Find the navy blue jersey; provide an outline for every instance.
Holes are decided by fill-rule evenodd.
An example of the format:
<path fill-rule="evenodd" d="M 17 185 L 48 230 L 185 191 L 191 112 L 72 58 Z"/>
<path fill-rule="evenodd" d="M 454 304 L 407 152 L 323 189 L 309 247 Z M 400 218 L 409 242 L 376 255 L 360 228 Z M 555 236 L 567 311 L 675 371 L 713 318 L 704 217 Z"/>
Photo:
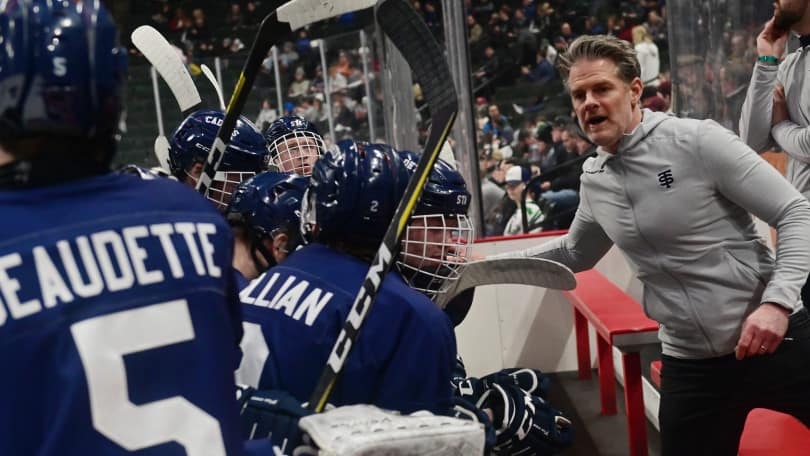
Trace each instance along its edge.
<path fill-rule="evenodd" d="M 242 453 L 237 404 L 234 395 L 233 370 L 238 366 L 241 313 L 231 261 L 233 242 L 228 225 L 209 202 L 181 184 L 164 179 L 144 181 L 132 175 L 108 174 L 64 185 L 0 192 L 0 328 L 0 455 L 160 455 L 238 455 Z"/>
<path fill-rule="evenodd" d="M 263 389 L 279 389 L 289 392 L 301 401 L 308 400 L 369 267 L 366 263 L 318 244 L 310 244 L 252 282 L 240 293 L 244 317 L 243 361 L 237 373 L 237 381 Z M 445 415 L 451 406 L 451 370 L 455 363 L 456 349 L 453 327 L 447 316 L 423 294 L 409 287 L 398 273 L 393 271 L 386 275 L 374 305 L 345 364 L 340 378 L 328 402 L 336 405 L 367 403 L 407 413 L 423 409 Z"/>

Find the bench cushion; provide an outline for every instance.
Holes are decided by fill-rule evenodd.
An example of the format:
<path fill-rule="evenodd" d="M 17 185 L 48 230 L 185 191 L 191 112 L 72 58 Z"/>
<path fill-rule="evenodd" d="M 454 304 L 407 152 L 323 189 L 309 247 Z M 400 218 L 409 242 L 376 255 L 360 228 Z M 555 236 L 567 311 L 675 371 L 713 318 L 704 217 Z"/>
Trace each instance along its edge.
<path fill-rule="evenodd" d="M 792 416 L 766 409 L 754 409 L 748 415 L 739 448 L 738 456 L 794 456 L 807 455 L 810 450 L 810 430 L 798 420 Z"/>

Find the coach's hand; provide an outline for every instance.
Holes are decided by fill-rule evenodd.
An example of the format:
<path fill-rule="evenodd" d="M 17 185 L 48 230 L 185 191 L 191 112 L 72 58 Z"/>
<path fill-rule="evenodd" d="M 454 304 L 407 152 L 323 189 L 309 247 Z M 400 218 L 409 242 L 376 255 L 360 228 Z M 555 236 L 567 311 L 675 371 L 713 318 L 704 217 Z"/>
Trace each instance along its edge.
<path fill-rule="evenodd" d="M 781 59 L 785 51 L 788 35 L 786 31 L 779 30 L 774 27 L 774 20 L 772 17 L 766 24 L 764 28 L 757 38 L 757 51 L 759 56 L 773 56 L 779 59 Z"/>
<path fill-rule="evenodd" d="M 743 324 L 740 338 L 735 349 L 736 358 L 740 360 L 746 357 L 774 352 L 782 341 L 787 330 L 789 310 L 771 303 L 764 303 L 747 317 Z"/>

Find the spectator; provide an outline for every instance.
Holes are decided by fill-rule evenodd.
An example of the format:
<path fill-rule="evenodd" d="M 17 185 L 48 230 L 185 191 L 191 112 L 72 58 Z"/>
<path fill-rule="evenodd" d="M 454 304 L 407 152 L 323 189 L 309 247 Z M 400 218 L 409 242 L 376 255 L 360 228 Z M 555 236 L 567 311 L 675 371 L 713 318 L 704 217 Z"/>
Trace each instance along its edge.
<path fill-rule="evenodd" d="M 472 48 L 477 46 L 481 39 L 484 33 L 482 27 L 478 23 L 473 15 L 467 15 L 467 24 L 469 32 L 469 43 Z"/>
<path fill-rule="evenodd" d="M 656 10 L 651 10 L 647 15 L 647 20 L 644 25 L 646 26 L 651 37 L 656 44 L 663 42 L 666 42 L 666 24 L 663 19 Z"/>
<path fill-rule="evenodd" d="M 330 69 L 330 76 L 334 72 L 340 73 L 344 78 L 348 79 L 352 74 L 354 70 L 352 63 L 347 52 L 342 50 L 338 54 L 338 60 Z"/>
<path fill-rule="evenodd" d="M 245 13 L 243 17 L 243 23 L 245 27 L 250 27 L 257 26 L 262 17 L 257 10 L 257 5 L 255 1 L 248 1 L 245 5 Z"/>
<path fill-rule="evenodd" d="M 576 38 L 576 34 L 573 33 L 570 23 L 565 22 L 560 25 L 560 37 L 565 41 L 566 45 L 566 49 L 570 44 Z"/>
<path fill-rule="evenodd" d="M 199 51 L 206 53 L 213 51 L 212 35 L 211 31 L 206 20 L 205 14 L 201 8 L 194 9 L 192 14 L 193 18 L 193 25 L 187 30 L 187 38 L 193 45 L 194 52 Z"/>
<path fill-rule="evenodd" d="M 278 114 L 276 110 L 271 107 L 270 99 L 265 98 L 262 102 L 261 110 L 256 120 L 255 124 L 259 127 L 260 131 L 264 132 L 269 124 L 276 120 L 278 118 Z"/>
<path fill-rule="evenodd" d="M 499 60 L 496 54 L 493 46 L 487 46 L 484 51 L 484 56 L 485 58 L 484 63 L 481 69 L 473 74 L 477 83 L 481 84 L 481 83 L 492 80 L 497 74 L 499 67 Z"/>
<path fill-rule="evenodd" d="M 164 34 L 168 33 L 168 26 L 171 14 L 171 6 L 167 0 L 161 0 L 153 4 L 153 13 L 151 16 L 153 26 Z"/>
<path fill-rule="evenodd" d="M 178 6 L 175 10 L 172 19 L 169 21 L 168 26 L 169 31 L 174 33 L 178 36 L 191 26 L 191 22 L 192 22 L 185 12 L 183 8 Z"/>
<path fill-rule="evenodd" d="M 527 81 L 542 84 L 546 83 L 553 79 L 555 75 L 553 67 L 546 57 L 547 48 L 545 46 L 541 46 L 536 53 L 536 65 L 531 69 L 527 66 L 522 67 L 522 73 Z"/>
<path fill-rule="evenodd" d="M 568 116 L 558 116 L 554 119 L 551 133 L 552 145 L 542 157 L 540 164 L 541 171 L 544 173 L 554 168 L 565 160 L 569 154 L 567 151 L 569 148 L 573 150 L 574 144 L 570 139 L 570 135 L 565 137 L 564 132 L 573 122 Z M 569 139 L 566 144 L 567 137 Z"/>
<path fill-rule="evenodd" d="M 648 86 L 657 86 L 659 82 L 658 78 L 660 70 L 660 62 L 658 48 L 651 38 L 648 31 L 645 26 L 639 25 L 632 29 L 634 48 L 636 52 L 641 69 L 641 77 L 643 85 Z"/>
<path fill-rule="evenodd" d="M 312 51 L 312 43 L 309 37 L 307 29 L 302 29 L 298 31 L 298 37 L 295 43 L 295 48 L 298 53 L 300 58 L 303 59 L 308 56 L 309 56 Z"/>
<path fill-rule="evenodd" d="M 579 157 L 591 151 L 590 143 L 582 137 L 581 131 L 575 123 L 571 123 L 563 132 L 563 142 L 566 148 L 566 153 L 559 155 L 559 160 L 556 167 L 557 171 L 546 180 L 541 180 L 539 185 L 540 197 L 554 203 L 556 210 L 566 210 L 576 207 L 579 202 L 579 193 L 582 162 Z"/>
<path fill-rule="evenodd" d="M 495 225 L 495 211 L 501 201 L 505 195 L 505 191 L 497 184 L 492 180 L 492 173 L 496 166 L 496 161 L 493 157 L 491 147 L 482 147 L 479 156 L 479 174 L 481 177 L 481 192 L 483 215 L 486 235 L 498 235 L 502 233 L 502 229 L 496 232 Z"/>
<path fill-rule="evenodd" d="M 503 115 L 501 113 L 499 107 L 495 104 L 490 104 L 488 110 L 488 120 L 483 129 L 484 135 L 492 135 L 494 139 L 503 136 L 505 128 L 510 128 L 508 119 Z"/>
<path fill-rule="evenodd" d="M 545 156 L 547 156 L 553 147 L 552 132 L 553 128 L 551 124 L 542 120 L 537 125 L 535 132 L 537 150 L 531 152 L 527 158 L 529 163 L 536 164 L 543 170 L 542 163 Z"/>
<path fill-rule="evenodd" d="M 230 4 L 230 9 L 226 17 L 226 26 L 232 31 L 236 31 L 244 26 L 244 17 L 242 13 L 240 4 L 238 2 L 234 2 Z"/>
<path fill-rule="evenodd" d="M 546 38 L 555 28 L 556 21 L 554 17 L 555 11 L 547 1 L 539 6 L 529 27 L 530 31 L 539 37 Z"/>
<path fill-rule="evenodd" d="M 322 94 L 326 91 L 324 90 L 325 84 L 323 72 L 321 65 L 317 65 L 315 69 L 315 76 L 311 79 L 310 88 L 310 93 L 315 94 Z"/>
<path fill-rule="evenodd" d="M 515 211 L 508 220 L 502 235 L 514 235 L 523 233 L 522 216 L 523 211 L 525 211 L 528 223 L 529 233 L 542 231 L 542 226 L 540 226 L 544 217 L 538 205 L 533 201 L 527 198 L 524 205 L 521 198 L 523 190 L 526 188 L 526 184 L 531 178 L 531 172 L 527 167 L 516 165 L 507 170 L 505 179 L 506 187 L 506 191 L 509 199 L 515 203 L 519 209 Z"/>
<path fill-rule="evenodd" d="M 339 71 L 337 67 L 333 66 L 329 68 L 329 88 L 331 94 L 340 93 L 345 93 L 348 85 L 348 82 L 345 76 Z"/>
<path fill-rule="evenodd" d="M 285 71 L 289 68 L 293 66 L 297 63 L 299 59 L 299 55 L 295 50 L 293 43 L 290 41 L 285 41 L 283 45 L 282 50 L 279 54 L 279 62 L 282 70 Z"/>
<path fill-rule="evenodd" d="M 306 78 L 305 70 L 300 66 L 296 68 L 293 81 L 288 88 L 288 97 L 296 101 L 303 97 L 309 93 L 310 85 L 311 81 Z"/>

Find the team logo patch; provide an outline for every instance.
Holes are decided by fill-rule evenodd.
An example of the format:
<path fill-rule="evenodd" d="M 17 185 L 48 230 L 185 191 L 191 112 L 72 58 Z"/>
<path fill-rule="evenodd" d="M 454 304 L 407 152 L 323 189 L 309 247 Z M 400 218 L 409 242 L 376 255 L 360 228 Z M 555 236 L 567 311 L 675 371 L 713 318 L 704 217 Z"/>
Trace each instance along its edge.
<path fill-rule="evenodd" d="M 674 181 L 674 177 L 673 177 L 671 169 L 668 169 L 664 171 L 657 174 L 658 178 L 659 186 L 669 189 L 671 188 Z"/>

